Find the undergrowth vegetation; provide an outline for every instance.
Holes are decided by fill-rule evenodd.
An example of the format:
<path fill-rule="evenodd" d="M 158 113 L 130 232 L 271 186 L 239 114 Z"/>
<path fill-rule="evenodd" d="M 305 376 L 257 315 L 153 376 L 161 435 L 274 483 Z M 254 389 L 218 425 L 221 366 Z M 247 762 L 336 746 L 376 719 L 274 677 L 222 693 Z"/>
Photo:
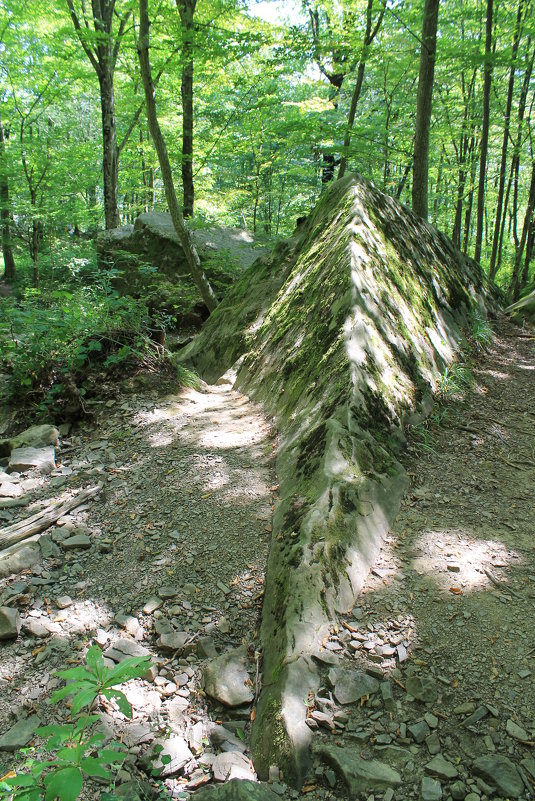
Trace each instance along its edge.
<path fill-rule="evenodd" d="M 82 267 L 84 284 L 73 271 L 65 289 L 52 289 L 45 284 L 39 289 L 23 289 L 12 297 L 2 298 L 0 305 L 0 372 L 7 376 L 0 390 L 1 400 L 27 408 L 32 416 L 52 418 L 56 421 L 82 416 L 86 412 L 85 402 L 91 395 L 103 394 L 103 384 L 134 375 L 143 370 L 163 370 L 189 384 L 193 379 L 183 368 L 178 368 L 169 352 L 150 338 L 155 326 L 145 301 L 119 295 L 110 285 L 110 274 L 93 273 L 91 283 L 87 279 L 87 262 Z M 157 321 L 159 331 L 172 323 L 172 318 Z"/>

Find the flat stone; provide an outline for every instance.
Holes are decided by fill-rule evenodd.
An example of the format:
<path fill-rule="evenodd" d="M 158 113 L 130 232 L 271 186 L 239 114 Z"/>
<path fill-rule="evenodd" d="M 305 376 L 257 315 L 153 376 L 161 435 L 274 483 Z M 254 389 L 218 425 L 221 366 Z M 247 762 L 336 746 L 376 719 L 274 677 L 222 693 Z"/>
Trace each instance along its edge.
<path fill-rule="evenodd" d="M 440 752 L 441 748 L 439 736 L 437 732 L 433 731 L 426 739 L 426 745 L 429 752 L 432 756 L 437 754 Z"/>
<path fill-rule="evenodd" d="M 445 780 L 450 780 L 455 778 L 458 776 L 458 772 L 454 765 L 443 757 L 442 755 L 436 755 L 430 762 L 425 765 L 425 771 L 429 774 Z"/>
<path fill-rule="evenodd" d="M 438 781 L 427 776 L 422 778 L 420 794 L 421 801 L 441 801 L 442 797 L 442 787 Z"/>
<path fill-rule="evenodd" d="M 22 627 L 25 632 L 34 637 L 39 638 L 43 638 L 48 637 L 51 632 L 49 628 L 38 620 L 30 619 L 25 621 Z"/>
<path fill-rule="evenodd" d="M 69 595 L 65 595 L 63 596 L 59 596 L 56 600 L 56 606 L 60 609 L 65 609 L 71 606 L 73 602 Z"/>
<path fill-rule="evenodd" d="M 195 794 L 196 801 L 281 801 L 280 796 L 275 793 L 269 785 L 249 780 L 244 780 L 234 779 L 213 788 L 205 788 Z"/>
<path fill-rule="evenodd" d="M 464 720 L 462 724 L 465 727 L 473 725 L 481 720 L 487 716 L 489 712 L 485 706 L 480 706 L 475 709 L 475 711 Z"/>
<path fill-rule="evenodd" d="M 17 498 L 21 497 L 24 493 L 23 488 L 19 484 L 8 482 L 4 482 L 0 477 L 0 498 Z"/>
<path fill-rule="evenodd" d="M 150 656 L 150 652 L 147 648 L 132 640 L 124 638 L 120 638 L 112 643 L 104 652 L 105 657 L 118 663 L 129 657 L 137 657 Z"/>
<path fill-rule="evenodd" d="M 39 546 L 43 559 L 56 558 L 61 555 L 61 551 L 57 544 L 54 542 L 49 534 L 42 534 L 39 539 Z"/>
<path fill-rule="evenodd" d="M 363 697 L 376 693 L 379 689 L 379 681 L 371 676 L 361 671 L 344 669 L 332 668 L 329 672 L 329 681 L 333 689 L 336 700 L 343 705 L 353 703 L 360 700 Z"/>
<path fill-rule="evenodd" d="M 332 766 L 347 785 L 350 795 L 356 796 L 360 793 L 390 787 L 398 787 L 401 783 L 401 777 L 398 772 L 385 763 L 374 760 L 364 760 L 360 754 L 360 748 L 354 747 L 341 747 L 323 744 L 314 749 L 316 754 L 322 757 Z"/>
<path fill-rule="evenodd" d="M 505 797 L 519 798 L 523 793 L 524 789 L 523 782 L 519 773 L 513 762 L 503 755 L 494 754 L 477 758 L 474 762 L 473 767 L 474 774 L 480 777 Z"/>
<path fill-rule="evenodd" d="M 200 658 L 207 658 L 212 659 L 217 657 L 217 651 L 214 639 L 209 636 L 204 636 L 199 638 L 196 645 L 196 649 L 197 653 Z"/>
<path fill-rule="evenodd" d="M 193 756 L 184 737 L 176 736 L 165 740 L 155 740 L 156 744 L 161 745 L 163 749 L 155 763 L 155 767 L 161 770 L 160 776 L 165 777 L 172 776 L 179 772 L 193 757 Z M 169 756 L 171 761 L 167 764 L 162 764 L 161 756 Z"/>
<path fill-rule="evenodd" d="M 64 551 L 68 551 L 80 549 L 87 549 L 91 547 L 92 542 L 90 537 L 85 534 L 76 534 L 61 541 L 60 546 Z"/>
<path fill-rule="evenodd" d="M 160 597 L 153 596 L 144 605 L 142 610 L 145 614 L 150 615 L 155 611 L 161 607 L 163 602 Z"/>
<path fill-rule="evenodd" d="M 19 721 L 0 737 L 0 750 L 14 752 L 28 744 L 34 734 L 36 728 L 40 727 L 41 721 L 37 715 L 33 715 Z"/>
<path fill-rule="evenodd" d="M 208 696 L 229 707 L 239 706 L 251 702 L 254 697 L 250 680 L 246 667 L 247 652 L 244 646 L 227 652 L 210 661 L 204 668 L 202 678 L 203 688 Z"/>
<path fill-rule="evenodd" d="M 522 742 L 528 742 L 530 738 L 527 732 L 521 727 L 512 720 L 508 719 L 506 723 L 506 730 L 508 735 Z"/>
<path fill-rule="evenodd" d="M 171 631 L 162 631 L 158 641 L 158 645 L 163 651 L 181 652 L 190 636 L 187 632 Z"/>
<path fill-rule="evenodd" d="M 22 472 L 33 469 L 44 475 L 52 472 L 55 468 L 55 449 L 51 446 L 41 448 L 25 447 L 12 450 L 9 462 L 7 468 L 8 472 Z"/>
<path fill-rule="evenodd" d="M 0 557 L 0 578 L 21 572 L 30 569 L 40 561 L 40 549 L 36 543 L 30 543 Z"/>
<path fill-rule="evenodd" d="M 247 775 L 251 779 L 256 778 L 249 758 L 238 751 L 229 751 L 218 754 L 215 758 L 212 764 L 212 769 L 214 780 L 222 782 L 228 780 L 232 772 L 237 770 L 244 775 L 244 779 Z"/>
<path fill-rule="evenodd" d="M 19 611 L 13 608 L 4 606 L 0 608 L 0 640 L 6 640 L 15 639 L 19 634 L 21 626 L 21 621 Z"/>
<path fill-rule="evenodd" d="M 420 721 L 407 727 L 409 732 L 417 744 L 423 743 L 426 738 L 430 733 L 429 727 L 425 721 Z"/>
<path fill-rule="evenodd" d="M 406 681 L 406 692 L 421 702 L 432 704 L 436 701 L 438 693 L 435 685 L 433 681 L 427 678 L 422 678 L 419 676 L 409 676 Z"/>
<path fill-rule="evenodd" d="M 12 449 L 28 447 L 37 448 L 41 448 L 47 446 L 53 446 L 57 447 L 59 444 L 59 432 L 57 428 L 49 424 L 43 424 L 30 427 L 19 434 L 10 440 L 11 447 Z"/>
<path fill-rule="evenodd" d="M 450 785 L 450 792 L 454 801 L 463 801 L 467 793 L 467 789 L 465 784 L 459 780 Z"/>

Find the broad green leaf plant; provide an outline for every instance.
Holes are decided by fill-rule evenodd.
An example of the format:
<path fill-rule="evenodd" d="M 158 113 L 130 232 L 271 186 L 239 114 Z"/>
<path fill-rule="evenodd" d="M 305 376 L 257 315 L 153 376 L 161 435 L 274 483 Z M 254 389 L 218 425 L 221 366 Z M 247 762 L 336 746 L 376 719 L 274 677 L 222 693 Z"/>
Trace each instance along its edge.
<path fill-rule="evenodd" d="M 93 645 L 87 652 L 84 665 L 61 671 L 57 673 L 67 684 L 52 694 L 51 703 L 58 703 L 67 697 L 71 698 L 69 710 L 70 722 L 43 726 L 35 729 L 35 735 L 45 740 L 44 744 L 30 751 L 29 757 L 21 771 L 11 771 L 0 779 L 0 799 L 11 801 L 75 801 L 79 796 L 87 778 L 96 777 L 106 780 L 109 788 L 114 783 L 114 767 L 123 762 L 127 755 L 122 744 L 114 741 L 104 747 L 105 734 L 94 729 L 101 718 L 95 713 L 100 696 L 116 702 L 120 711 L 128 718 L 132 718 L 132 708 L 125 695 L 117 686 L 145 675 L 150 665 L 149 657 L 128 658 L 112 668 L 106 667 L 101 650 L 98 645 Z"/>

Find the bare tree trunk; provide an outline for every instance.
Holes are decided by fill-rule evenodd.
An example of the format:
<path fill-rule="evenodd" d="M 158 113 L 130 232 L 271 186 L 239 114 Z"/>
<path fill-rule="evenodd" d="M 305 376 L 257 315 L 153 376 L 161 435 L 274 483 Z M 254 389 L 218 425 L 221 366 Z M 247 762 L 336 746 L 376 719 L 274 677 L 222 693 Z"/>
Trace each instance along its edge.
<path fill-rule="evenodd" d="M 159 161 L 166 198 L 173 224 L 182 246 L 193 278 L 200 292 L 202 299 L 210 312 L 214 310 L 217 305 L 217 299 L 200 263 L 199 257 L 184 220 L 176 195 L 173 178 L 166 145 L 157 118 L 155 98 L 149 56 L 149 33 L 148 0 L 139 0 L 140 25 L 138 47 L 138 54 L 146 102 L 148 124 Z"/>
<path fill-rule="evenodd" d="M 483 98 L 483 112 L 478 186 L 476 236 L 474 259 L 479 262 L 481 258 L 484 218 L 485 187 L 490 115 L 490 97 L 493 67 L 492 62 L 492 37 L 493 15 L 493 0 L 487 0 L 484 79 Z"/>
<path fill-rule="evenodd" d="M 510 123 L 517 55 L 521 33 L 524 4 L 524 0 L 519 0 L 512 50 L 506 105 L 499 177 L 499 182 L 492 247 L 489 269 L 489 278 L 493 281 L 496 274 L 496 267 L 502 215 L 507 157 Z"/>
<path fill-rule="evenodd" d="M 522 291 L 526 285 L 528 281 L 530 263 L 532 258 L 535 238 L 535 218 L 533 218 L 530 225 L 527 240 L 524 267 L 522 273 L 520 282 L 519 291 Z"/>
<path fill-rule="evenodd" d="M 521 285 L 521 265 L 526 244 L 533 221 L 533 217 L 535 210 L 535 159 L 532 163 L 532 168 L 529 195 L 524 221 L 522 233 L 519 244 L 516 251 L 514 267 L 509 289 L 513 302 L 518 301 Z"/>
<path fill-rule="evenodd" d="M 476 140 L 476 136 L 474 131 L 471 137 L 469 148 L 470 166 L 470 187 L 468 195 L 468 201 L 464 218 L 464 235 L 462 251 L 466 255 L 468 251 L 468 245 L 470 240 L 471 222 L 473 206 L 476 166 L 475 154 Z"/>
<path fill-rule="evenodd" d="M 412 208 L 415 213 L 427 221 L 428 215 L 428 180 L 429 158 L 429 141 L 436 52 L 436 44 L 439 4 L 439 0 L 425 0 L 422 34 L 422 38 L 417 103 L 414 149 L 412 195 Z"/>
<path fill-rule="evenodd" d="M 116 131 L 113 72 L 106 68 L 99 76 L 102 122 L 103 144 L 103 172 L 105 219 L 106 230 L 112 229 L 120 226 L 118 187 L 118 155 Z"/>
<path fill-rule="evenodd" d="M 378 32 L 382 22 L 386 8 L 386 2 L 383 6 L 375 25 L 372 30 L 372 20 L 373 4 L 374 0 L 368 0 L 366 14 L 366 27 L 357 72 L 357 77 L 352 97 L 344 141 L 341 161 L 339 169 L 338 178 L 343 177 L 347 164 L 347 159 L 351 138 L 351 133 L 354 123 L 357 105 L 360 97 L 369 48 Z"/>
<path fill-rule="evenodd" d="M 11 283 L 15 278 L 16 272 L 15 264 L 11 242 L 11 234 L 10 227 L 11 219 L 9 189 L 9 183 L 7 169 L 7 163 L 5 147 L 5 134 L 1 118 L 0 121 L 0 217 L 3 259 L 4 259 L 4 280 Z"/>
<path fill-rule="evenodd" d="M 197 0 L 176 0 L 183 29 L 183 43 L 182 56 L 183 60 L 181 86 L 182 112 L 182 171 L 183 193 L 183 214 L 185 218 L 193 216 L 194 204 L 193 155 L 193 136 L 194 114 L 193 104 L 194 92 L 193 82 L 194 74 L 194 16 Z"/>

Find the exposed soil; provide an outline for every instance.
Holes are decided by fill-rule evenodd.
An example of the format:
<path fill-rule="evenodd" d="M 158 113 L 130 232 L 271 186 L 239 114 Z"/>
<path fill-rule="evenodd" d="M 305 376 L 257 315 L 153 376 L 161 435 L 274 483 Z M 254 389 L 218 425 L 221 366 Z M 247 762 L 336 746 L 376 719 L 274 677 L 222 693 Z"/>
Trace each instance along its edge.
<path fill-rule="evenodd" d="M 451 403 L 413 437 L 406 463 L 413 484 L 359 600 L 324 645 L 325 687 L 308 701 L 310 727 L 314 729 L 314 766 L 303 793 L 313 800 L 347 798 L 375 800 L 438 799 L 534 798 L 535 779 L 535 641 L 532 619 L 535 585 L 533 490 L 535 482 L 535 339 L 504 322 L 491 348 L 474 365 L 476 384 L 468 399 Z M 104 722 L 129 744 L 132 758 L 122 779 L 143 780 L 139 762 L 155 737 L 182 736 L 192 750 L 192 759 L 165 783 L 168 794 L 189 793 L 212 777 L 215 753 L 232 749 L 247 730 L 251 707 L 226 709 L 208 700 L 200 687 L 200 671 L 212 647 L 220 652 L 243 643 L 248 647 L 251 686 L 256 687 L 255 652 L 275 480 L 271 468 L 273 437 L 259 409 L 224 385 L 162 396 L 152 392 L 101 406 L 94 427 L 67 438 L 58 454 L 60 466 L 51 477 L 21 480 L 32 511 L 47 498 L 70 495 L 77 488 L 104 480 L 104 493 L 60 523 L 85 528 L 92 542 L 86 551 L 62 551 L 63 524 L 50 532 L 54 553 L 20 575 L 0 580 L 0 604 L 18 606 L 23 618 L 23 631 L 16 642 L 0 644 L 0 734 L 22 716 L 37 711 L 42 720 L 53 720 L 54 710 L 43 703 L 58 683 L 53 671 L 78 661 L 94 638 L 105 648 L 119 637 L 148 648 L 157 666 L 153 679 L 132 681 L 127 692 L 136 712 L 130 723 L 111 704 L 102 709 Z M 342 703 L 343 668 L 362 671 L 379 682 L 355 702 Z M 162 621 L 189 635 L 188 645 L 180 654 L 166 652 L 157 645 Z M 339 750 L 372 770 L 367 779 L 355 779 L 337 756 Z M 216 719 L 240 737 L 226 741 L 209 736 Z M 298 793 L 277 782 L 272 786 L 282 798 L 296 797 Z M 0 766 L 8 769 L 19 760 L 0 751 Z M 484 773 L 482 757 L 492 757 L 498 768 Z M 57 601 L 68 594 L 73 603 L 60 610 Z M 375 760 L 397 772 L 386 776 Z M 101 797 L 96 784 L 86 797 Z"/>

